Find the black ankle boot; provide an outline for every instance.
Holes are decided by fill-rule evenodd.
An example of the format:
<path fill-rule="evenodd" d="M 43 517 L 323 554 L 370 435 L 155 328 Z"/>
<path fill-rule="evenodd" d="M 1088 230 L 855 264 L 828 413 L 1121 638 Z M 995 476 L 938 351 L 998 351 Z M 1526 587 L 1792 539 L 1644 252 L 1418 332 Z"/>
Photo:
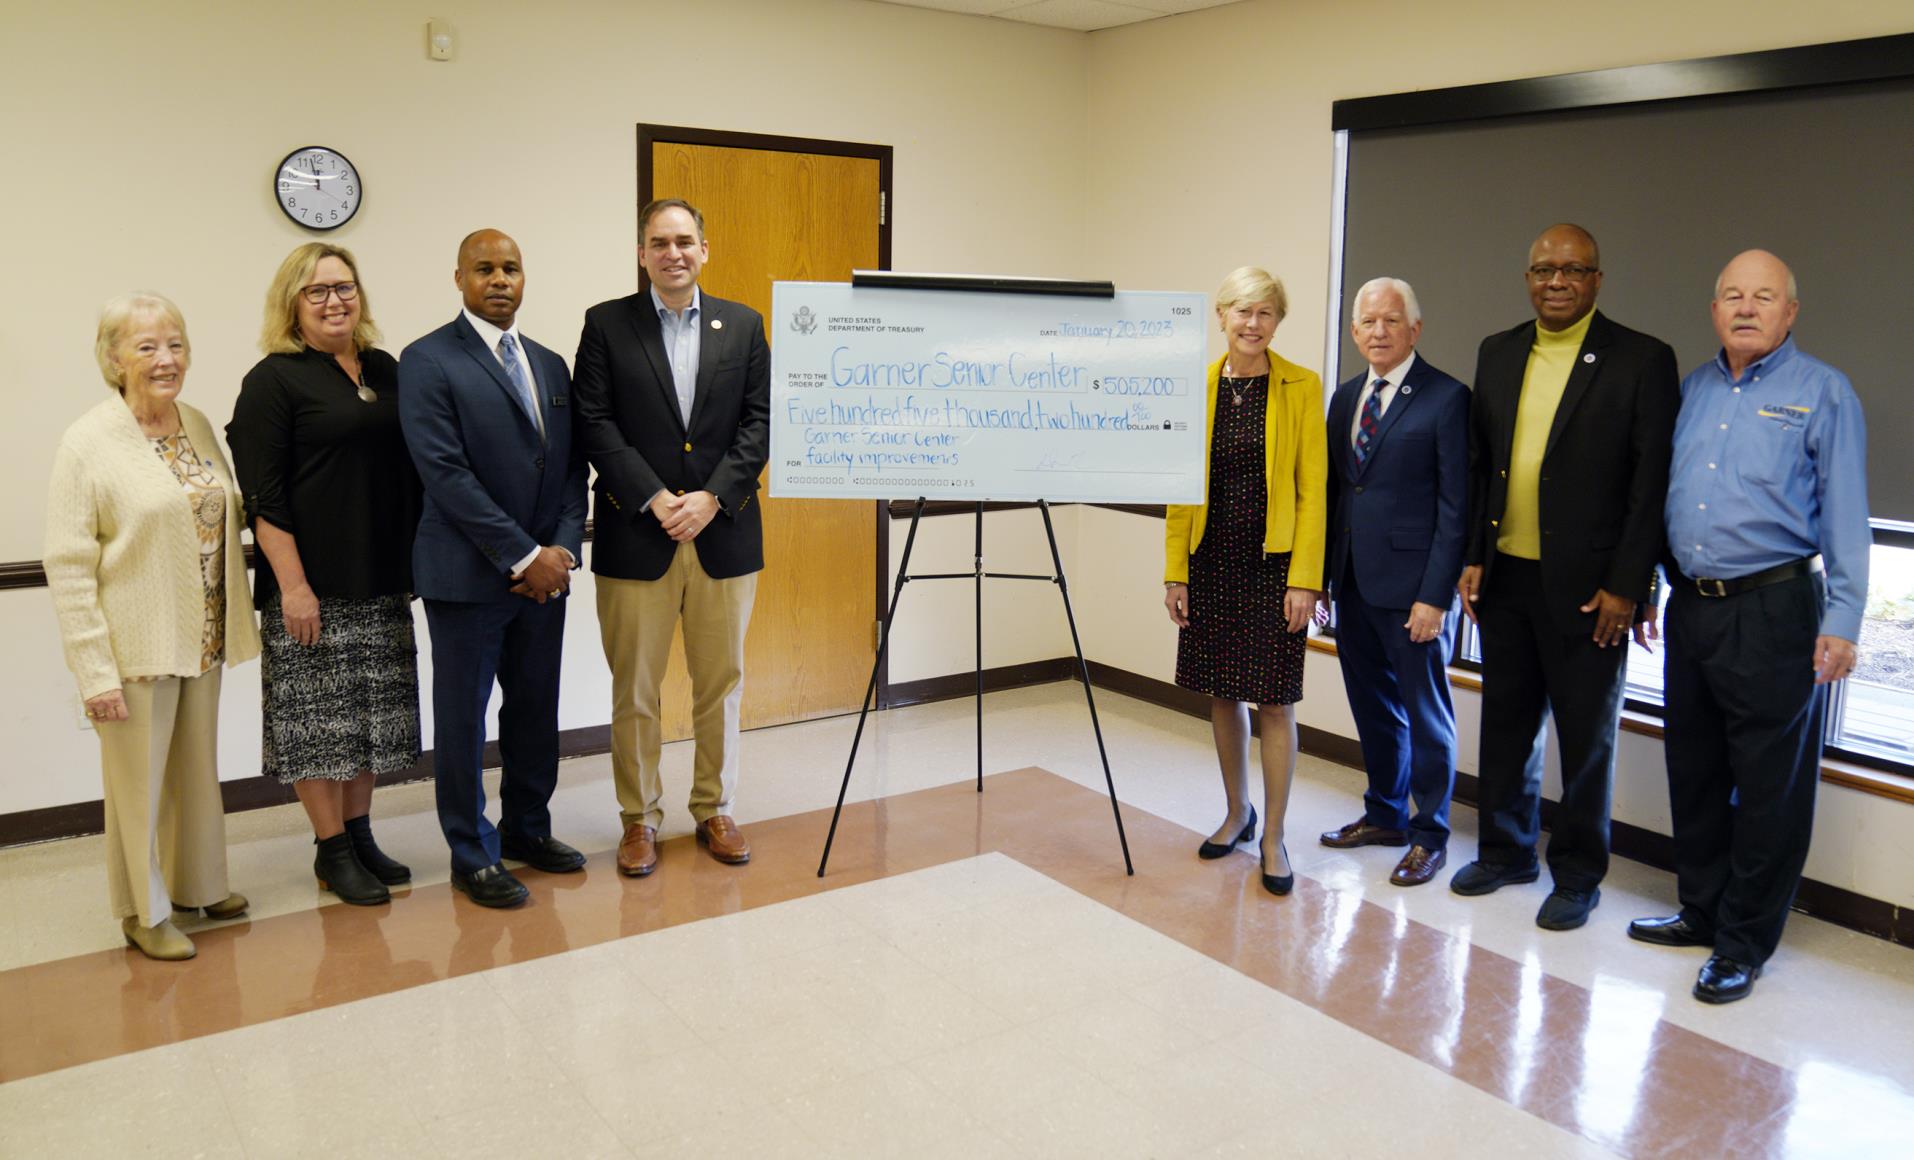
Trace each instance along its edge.
<path fill-rule="evenodd" d="M 354 905 L 377 905 L 390 901 L 390 892 L 361 865 L 354 852 L 350 835 L 343 833 L 316 841 L 317 850 L 314 871 L 321 889 L 333 891 L 343 902 Z"/>
<path fill-rule="evenodd" d="M 381 882 L 389 886 L 408 883 L 412 877 L 409 867 L 389 857 L 378 848 L 371 831 L 368 814 L 345 820 L 345 832 L 350 838 L 353 850 L 360 864 Z"/>

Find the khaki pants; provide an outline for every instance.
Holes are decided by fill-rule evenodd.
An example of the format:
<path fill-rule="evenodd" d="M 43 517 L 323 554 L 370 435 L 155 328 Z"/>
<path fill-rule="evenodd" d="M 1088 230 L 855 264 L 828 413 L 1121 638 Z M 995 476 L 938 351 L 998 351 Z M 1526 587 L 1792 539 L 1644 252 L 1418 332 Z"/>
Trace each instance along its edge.
<path fill-rule="evenodd" d="M 127 720 L 95 723 L 101 745 L 109 893 L 114 917 L 137 916 L 141 925 L 150 927 L 170 918 L 172 904 L 202 906 L 225 900 L 228 890 L 223 804 L 218 784 L 216 742 L 221 669 L 216 667 L 198 677 L 126 682 L 122 692 L 130 714 Z"/>
<path fill-rule="evenodd" d="M 739 714 L 742 689 L 744 641 L 755 593 L 756 573 L 715 581 L 702 569 L 693 543 L 680 544 L 665 574 L 653 582 L 594 577 L 602 644 L 613 676 L 612 750 L 614 782 L 624 822 L 661 826 L 661 695 L 675 624 L 681 622 L 693 700 L 694 774 L 689 807 L 695 822 L 730 812 L 737 781 Z"/>

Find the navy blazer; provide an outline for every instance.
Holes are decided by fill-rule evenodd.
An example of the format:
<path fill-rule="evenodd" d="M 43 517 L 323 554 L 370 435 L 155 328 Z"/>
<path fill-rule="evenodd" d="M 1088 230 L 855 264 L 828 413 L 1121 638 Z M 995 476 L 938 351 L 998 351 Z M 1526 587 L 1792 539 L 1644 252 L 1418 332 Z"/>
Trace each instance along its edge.
<path fill-rule="evenodd" d="M 1326 423 L 1329 446 L 1327 584 L 1337 594 L 1351 568 L 1364 601 L 1377 607 L 1406 610 L 1419 601 L 1445 610 L 1452 605 L 1467 543 L 1469 423 L 1470 389 L 1417 355 L 1382 417 L 1367 461 L 1358 469 L 1350 434 L 1362 388 L 1372 377 L 1368 369 L 1338 386 L 1332 398 Z"/>
<path fill-rule="evenodd" d="M 473 602 L 519 599 L 510 595 L 512 567 L 537 547 L 556 544 L 581 559 L 588 466 L 572 435 L 569 371 L 560 356 L 527 338 L 521 343 L 534 377 L 545 430 L 542 436 L 494 354 L 462 314 L 450 323 L 407 345 L 400 360 L 400 414 L 406 441 L 424 487 L 424 506 L 414 546 L 413 570 L 416 595 L 430 599 Z"/>
<path fill-rule="evenodd" d="M 761 316 L 750 307 L 700 292 L 700 354 L 689 424 L 681 414 L 657 311 L 649 291 L 598 304 L 587 312 L 576 357 L 579 440 L 597 474 L 593 573 L 629 580 L 656 580 L 665 573 L 678 548 L 644 504 L 662 489 L 679 494 L 705 489 L 718 499 L 722 512 L 695 539 L 698 561 L 708 576 L 723 580 L 763 569 L 761 507 L 756 494 L 769 451 L 769 351 Z"/>
<path fill-rule="evenodd" d="M 1675 421 L 1680 402 L 1678 373 L 1673 349 L 1658 339 L 1612 322 L 1597 310 L 1594 315 L 1552 421 L 1538 484 L 1542 547 L 1540 566 L 1544 596 L 1561 633 L 1583 635 L 1592 632 L 1597 614 L 1578 611 L 1599 589 L 1643 604 L 1649 597 L 1653 571 L 1663 552 L 1665 502 Z M 1485 338 L 1479 349 L 1471 414 L 1471 515 L 1467 563 L 1484 567 L 1484 582 L 1494 570 L 1499 521 L 1504 511 L 1516 423 L 1536 323 L 1532 320 Z"/>

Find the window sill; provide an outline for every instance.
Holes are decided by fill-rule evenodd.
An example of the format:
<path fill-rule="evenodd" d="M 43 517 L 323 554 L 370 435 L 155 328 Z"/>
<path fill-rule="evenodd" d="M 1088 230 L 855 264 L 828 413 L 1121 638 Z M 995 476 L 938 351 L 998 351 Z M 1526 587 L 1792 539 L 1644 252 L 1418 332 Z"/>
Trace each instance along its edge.
<path fill-rule="evenodd" d="M 1830 784 L 1914 805 L 1914 776 L 1877 769 L 1834 758 L 1824 758 L 1821 765 L 1821 780 Z M 1665 735 L 1662 719 L 1624 709 L 1620 728 L 1625 732 L 1660 739 Z M 1479 693 L 1483 687 L 1478 673 L 1450 666 L 1449 674 L 1452 687 Z M 1309 649 L 1334 656 L 1337 650 L 1332 637 L 1312 636 L 1308 642 Z"/>

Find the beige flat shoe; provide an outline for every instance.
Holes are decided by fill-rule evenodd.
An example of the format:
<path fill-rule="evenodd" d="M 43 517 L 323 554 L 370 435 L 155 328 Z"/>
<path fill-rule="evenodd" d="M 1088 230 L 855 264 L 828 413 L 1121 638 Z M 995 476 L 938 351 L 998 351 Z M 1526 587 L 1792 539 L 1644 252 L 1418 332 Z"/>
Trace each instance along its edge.
<path fill-rule="evenodd" d="M 226 899 L 202 908 L 207 918 L 217 920 L 226 920 L 236 918 L 246 913 L 249 903 L 246 897 L 237 893 L 230 893 Z"/>
<path fill-rule="evenodd" d="M 179 961 L 193 958 L 197 954 L 194 944 L 167 919 L 152 927 L 141 927 L 136 916 L 122 919 L 122 930 L 127 942 L 138 949 L 149 958 L 162 961 Z"/>
<path fill-rule="evenodd" d="M 203 910 L 207 918 L 215 920 L 228 920 L 245 914 L 249 905 L 248 900 L 242 895 L 235 893 L 221 901 L 201 908 L 173 903 L 173 910 L 181 914 L 196 915 Z"/>

